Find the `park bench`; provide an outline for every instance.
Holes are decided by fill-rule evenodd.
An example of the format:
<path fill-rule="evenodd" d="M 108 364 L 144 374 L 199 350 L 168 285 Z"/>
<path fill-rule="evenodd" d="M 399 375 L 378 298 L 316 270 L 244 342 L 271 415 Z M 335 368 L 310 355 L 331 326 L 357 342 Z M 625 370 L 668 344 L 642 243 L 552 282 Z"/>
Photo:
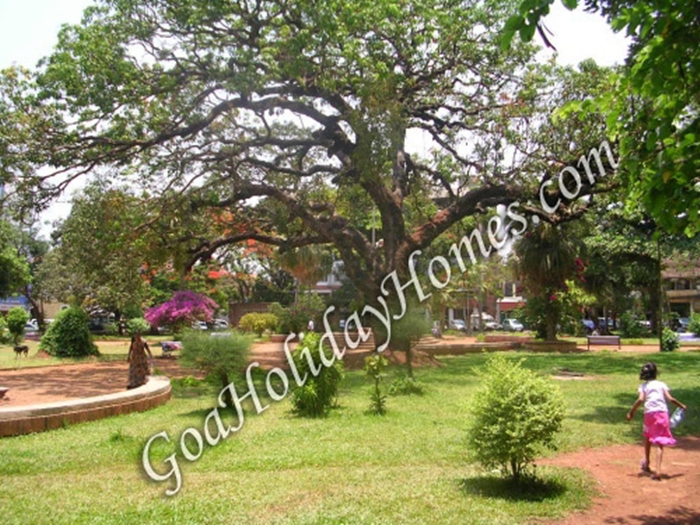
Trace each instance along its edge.
<path fill-rule="evenodd" d="M 177 341 L 164 341 L 160 343 L 162 350 L 162 356 L 167 357 L 172 356 L 173 352 L 177 350 L 182 350 L 182 343 Z"/>
<path fill-rule="evenodd" d="M 621 343 L 620 336 L 614 335 L 591 335 L 587 336 L 588 350 L 590 350 L 590 345 L 617 345 L 618 349 L 622 348 L 621 347 Z"/>

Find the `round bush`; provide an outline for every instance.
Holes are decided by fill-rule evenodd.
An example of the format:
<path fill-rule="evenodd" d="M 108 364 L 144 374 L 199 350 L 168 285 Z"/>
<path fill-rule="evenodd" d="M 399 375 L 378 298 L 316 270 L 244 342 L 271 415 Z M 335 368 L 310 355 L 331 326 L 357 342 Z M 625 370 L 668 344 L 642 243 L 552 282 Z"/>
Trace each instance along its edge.
<path fill-rule="evenodd" d="M 665 327 L 662 332 L 661 345 L 661 351 L 675 351 L 680 345 L 680 340 L 678 334 L 669 328 Z"/>
<path fill-rule="evenodd" d="M 131 335 L 138 333 L 144 334 L 150 332 L 151 326 L 146 319 L 141 317 L 136 318 L 132 318 L 127 321 L 126 326 L 128 333 Z"/>
<path fill-rule="evenodd" d="M 0 315 L 0 344 L 12 344 L 12 335 L 9 330 L 7 326 L 7 322 L 4 316 Z"/>
<path fill-rule="evenodd" d="M 700 314 L 695 313 L 690 317 L 690 322 L 688 327 L 688 331 L 693 334 L 697 337 L 700 337 Z"/>
<path fill-rule="evenodd" d="M 297 370 L 301 377 L 308 377 L 302 387 L 293 382 L 291 400 L 294 411 L 299 415 L 311 417 L 321 417 L 327 415 L 328 411 L 336 404 L 339 384 L 343 377 L 343 370 L 342 361 L 336 359 L 332 366 L 328 367 L 323 365 L 320 354 L 321 350 L 321 335 L 314 333 L 308 333 L 293 352 L 292 356 Z M 331 348 L 325 345 L 323 350 L 327 360 L 331 359 L 333 352 Z M 315 369 L 318 373 L 314 374 Z"/>
<path fill-rule="evenodd" d="M 83 357 L 93 355 L 99 355 L 99 351 L 93 341 L 88 327 L 89 317 L 81 308 L 71 307 L 60 312 L 40 341 L 39 348 L 56 357 Z"/>
<path fill-rule="evenodd" d="M 278 317 L 271 313 L 257 313 L 253 312 L 244 315 L 239 322 L 239 328 L 246 332 L 252 332 L 256 334 L 260 337 L 266 331 L 274 331 L 279 323 Z"/>
<path fill-rule="evenodd" d="M 19 344 L 24 336 L 26 323 L 29 319 L 29 315 L 22 307 L 15 307 L 10 309 L 7 315 L 7 326 L 11 334 L 15 344 Z"/>
<path fill-rule="evenodd" d="M 543 448 L 556 449 L 554 437 L 561 429 L 564 414 L 563 399 L 557 387 L 549 380 L 521 367 L 521 362 L 510 361 L 500 354 L 489 358 L 482 376 L 483 386 L 476 394 L 472 403 L 468 445 L 473 457 L 487 469 L 499 468 L 504 475 L 509 475 L 517 482 Z"/>

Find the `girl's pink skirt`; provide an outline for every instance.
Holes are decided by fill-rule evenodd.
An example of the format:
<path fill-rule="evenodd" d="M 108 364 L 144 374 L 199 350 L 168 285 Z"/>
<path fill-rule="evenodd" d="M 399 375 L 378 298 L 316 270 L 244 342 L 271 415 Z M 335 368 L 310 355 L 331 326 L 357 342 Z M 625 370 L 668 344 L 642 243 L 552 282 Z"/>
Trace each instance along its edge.
<path fill-rule="evenodd" d="M 676 444 L 676 440 L 672 436 L 670 428 L 668 412 L 662 411 L 644 414 L 643 436 L 648 439 L 651 444 L 662 446 L 672 446 Z"/>

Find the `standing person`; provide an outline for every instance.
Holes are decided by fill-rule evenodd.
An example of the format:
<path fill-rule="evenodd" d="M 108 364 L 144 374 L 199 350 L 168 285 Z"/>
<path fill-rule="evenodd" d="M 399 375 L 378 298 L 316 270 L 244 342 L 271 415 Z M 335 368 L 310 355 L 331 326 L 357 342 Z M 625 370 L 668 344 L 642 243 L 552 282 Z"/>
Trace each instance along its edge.
<path fill-rule="evenodd" d="M 145 384 L 148 376 L 150 372 L 149 367 L 149 358 L 152 360 L 153 356 L 147 343 L 141 337 L 140 333 L 136 332 L 132 337 L 127 359 L 129 363 L 129 380 L 127 389 L 136 388 Z"/>
<path fill-rule="evenodd" d="M 686 406 L 672 396 L 668 387 L 664 382 L 657 380 L 657 366 L 651 361 L 642 366 L 639 378 L 644 382 L 638 388 L 639 397 L 626 415 L 628 421 L 632 419 L 637 409 L 644 403 L 644 417 L 643 432 L 645 451 L 645 457 L 640 466 L 644 472 L 651 473 L 650 464 L 650 451 L 652 443 L 658 447 L 656 470 L 651 477 L 656 480 L 660 479 L 664 446 L 672 446 L 677 443 L 671 433 L 667 403 L 668 401 L 685 410 Z"/>

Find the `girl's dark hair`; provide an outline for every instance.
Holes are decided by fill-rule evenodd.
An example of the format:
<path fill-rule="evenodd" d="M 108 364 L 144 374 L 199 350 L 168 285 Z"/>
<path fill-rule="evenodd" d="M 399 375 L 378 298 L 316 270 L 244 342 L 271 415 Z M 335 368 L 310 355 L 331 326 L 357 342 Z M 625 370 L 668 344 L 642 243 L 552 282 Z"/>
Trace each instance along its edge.
<path fill-rule="evenodd" d="M 656 379 L 657 375 L 657 369 L 656 365 L 652 362 L 648 362 L 642 366 L 639 378 L 646 381 Z"/>

